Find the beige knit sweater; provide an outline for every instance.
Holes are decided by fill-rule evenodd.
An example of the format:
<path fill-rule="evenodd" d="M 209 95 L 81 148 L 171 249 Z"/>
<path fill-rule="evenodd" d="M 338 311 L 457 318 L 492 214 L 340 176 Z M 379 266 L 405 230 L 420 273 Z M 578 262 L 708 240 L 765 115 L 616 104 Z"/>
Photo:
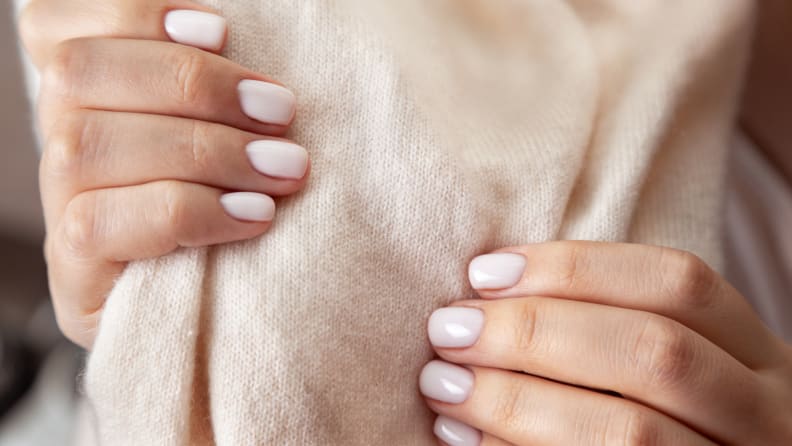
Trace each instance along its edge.
<path fill-rule="evenodd" d="M 456 299 L 473 297 L 464 273 L 470 257 L 502 246 L 556 239 L 624 240 L 673 246 L 693 251 L 719 268 L 720 207 L 724 161 L 748 40 L 752 3 L 746 0 L 328 0 L 214 0 L 230 22 L 229 58 L 283 81 L 297 93 L 300 105 L 292 137 L 310 149 L 314 173 L 305 193 L 281 201 L 274 230 L 256 240 L 205 249 L 184 250 L 162 258 L 130 264 L 109 298 L 83 381 L 95 436 L 102 445 L 430 445 L 432 417 L 418 395 L 416 381 L 421 366 L 433 356 L 424 333 L 429 312 Z"/>

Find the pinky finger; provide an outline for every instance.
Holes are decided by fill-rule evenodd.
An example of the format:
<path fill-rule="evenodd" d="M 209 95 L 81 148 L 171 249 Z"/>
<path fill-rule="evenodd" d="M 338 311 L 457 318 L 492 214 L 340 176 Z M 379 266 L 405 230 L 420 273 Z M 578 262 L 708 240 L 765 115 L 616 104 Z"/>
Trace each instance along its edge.
<path fill-rule="evenodd" d="M 224 194 L 221 190 L 198 184 L 174 181 L 159 181 L 136 186 L 95 190 L 79 194 L 71 201 L 52 235 L 47 240 L 47 257 L 50 283 L 59 324 L 64 334 L 76 343 L 86 348 L 90 347 L 100 311 L 116 277 L 121 273 L 128 261 L 165 255 L 179 247 L 195 247 L 248 239 L 267 231 L 275 211 L 274 201 L 266 195 L 254 193 L 236 193 Z"/>

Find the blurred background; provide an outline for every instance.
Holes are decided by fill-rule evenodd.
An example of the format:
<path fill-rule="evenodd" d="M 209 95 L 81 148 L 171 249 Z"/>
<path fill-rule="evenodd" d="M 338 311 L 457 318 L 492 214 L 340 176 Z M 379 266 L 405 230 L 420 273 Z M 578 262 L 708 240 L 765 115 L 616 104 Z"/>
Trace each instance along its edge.
<path fill-rule="evenodd" d="M 10 1 L 2 0 L 0 4 L 0 114 L 0 242 L 0 446 L 29 446 L 67 444 L 71 434 L 76 378 L 83 354 L 61 336 L 56 326 L 48 297 L 46 272 L 41 248 L 44 234 L 42 215 L 38 197 L 36 140 L 31 130 L 32 114 L 24 81 L 23 68 L 20 62 L 14 23 L 15 12 Z"/>

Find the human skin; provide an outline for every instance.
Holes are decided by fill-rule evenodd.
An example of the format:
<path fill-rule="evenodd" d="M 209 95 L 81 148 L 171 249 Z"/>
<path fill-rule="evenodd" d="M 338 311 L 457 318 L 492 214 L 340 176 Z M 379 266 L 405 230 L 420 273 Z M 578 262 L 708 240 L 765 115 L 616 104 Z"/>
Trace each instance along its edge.
<path fill-rule="evenodd" d="M 740 294 L 693 254 L 650 246 L 577 242 L 560 242 L 502 249 L 525 256 L 526 266 L 514 287 L 478 290 L 483 300 L 456 302 L 450 309 L 441 309 L 429 319 L 429 338 L 454 347 L 434 347 L 444 363 L 464 365 L 464 372 L 435 361 L 425 369 L 418 386 L 434 396 L 448 396 L 443 384 L 454 391 L 451 399 L 462 403 L 445 403 L 427 395 L 427 405 L 439 415 L 434 426 L 442 445 L 664 445 L 733 444 L 792 445 L 792 348 L 767 330 Z M 757 29 L 740 120 L 744 130 L 791 184 L 792 180 L 792 126 L 792 57 L 788 54 L 792 40 L 792 3 L 785 0 L 760 1 Z"/>
<path fill-rule="evenodd" d="M 515 274 L 512 256 L 511 272 L 518 284 L 504 288 L 481 288 L 482 300 L 455 302 L 466 311 L 467 323 L 480 321 L 480 332 L 450 320 L 454 311 L 437 313 L 429 334 L 437 344 L 452 340 L 454 347 L 434 346 L 446 364 L 463 364 L 466 370 L 434 361 L 422 376 L 421 389 L 437 398 L 449 394 L 442 384 L 443 372 L 464 381 L 451 388 L 452 397 L 461 401 L 447 403 L 428 397 L 429 407 L 443 416 L 437 427 L 447 444 L 789 444 L 790 349 L 765 329 L 743 298 L 694 255 L 663 248 L 620 244 L 585 244 L 583 241 L 524 246 L 503 250 L 525 259 L 525 267 Z M 156 193 L 146 194 L 138 183 L 153 181 L 146 175 L 165 150 L 160 145 L 133 140 L 127 147 L 150 146 L 157 151 L 150 158 L 125 156 L 130 150 L 113 150 L 122 166 L 139 164 L 138 175 L 126 168 L 107 177 L 100 186 L 80 184 L 85 174 L 52 174 L 48 152 L 58 155 L 65 146 L 80 165 L 92 138 L 72 137 L 59 144 L 49 144 L 42 164 L 42 188 L 48 216 L 50 281 L 62 329 L 75 341 L 90 348 L 102 304 L 114 278 L 127 260 L 157 256 L 177 247 L 224 242 L 220 236 L 190 234 L 194 220 L 218 223 L 212 235 L 223 234 L 225 241 L 256 236 L 266 229 L 266 223 L 236 225 L 217 205 L 221 189 L 259 191 L 275 195 L 298 190 L 302 180 L 285 183 L 284 190 L 273 191 L 250 177 L 249 187 L 226 183 L 236 173 L 223 170 L 227 159 L 205 163 L 202 174 L 163 172 L 163 177 L 188 184 L 208 185 L 215 189 L 205 209 L 186 209 L 195 213 L 179 221 L 167 220 L 160 232 L 149 232 L 144 224 L 139 232 L 128 230 Z M 145 41 L 167 41 L 171 36 L 163 30 L 164 15 L 171 9 L 206 9 L 186 2 L 36 0 L 23 16 L 25 42 L 37 64 L 49 73 L 52 60 L 70 59 L 75 53 L 98 68 L 124 61 L 91 57 L 97 53 L 114 53 L 110 36 L 137 39 L 123 49 L 133 55 L 137 46 L 148 54 L 166 50 Z M 227 132 L 212 141 L 226 141 L 230 132 L 247 130 L 233 146 L 238 149 L 260 134 L 281 135 L 284 127 L 264 126 L 241 118 L 228 123 L 217 117 L 195 115 L 189 107 L 139 111 L 140 103 L 104 105 L 113 113 L 127 112 L 124 119 L 103 121 L 105 131 L 138 134 L 139 130 L 161 127 L 148 141 L 161 141 L 178 126 L 173 115 L 222 124 Z M 73 104 L 65 104 L 57 92 L 66 86 L 73 91 L 86 81 L 78 76 L 64 83 L 57 64 L 41 96 L 42 131 L 52 133 L 53 116 L 77 115 L 77 124 L 84 123 Z M 116 193 L 108 184 L 122 180 L 135 185 L 123 199 L 108 199 L 87 207 L 100 217 L 108 215 L 104 224 L 85 224 L 82 212 L 63 218 L 61 210 L 80 195 L 106 189 Z M 57 237 L 64 220 L 71 221 L 80 235 L 85 227 L 121 227 L 127 230 L 80 236 L 76 254 L 69 237 Z M 113 72 L 92 82 L 107 85 L 105 92 L 123 87 Z M 129 111 L 150 116 L 145 122 L 132 120 Z M 78 18 L 66 19 L 71 10 L 89 11 Z M 124 247 L 124 255 L 103 251 L 107 247 Z M 244 70 L 227 62 L 218 70 Z M 250 72 L 238 76 L 267 80 Z M 139 242 L 156 239 L 153 248 Z M 118 65 L 135 72 L 135 64 Z"/>
<path fill-rule="evenodd" d="M 39 175 L 47 233 L 45 247 L 50 289 L 59 325 L 66 337 L 87 349 L 91 348 L 106 296 L 129 260 L 161 256 L 179 247 L 197 247 L 251 238 L 267 231 L 276 211 L 271 197 L 292 194 L 304 187 L 309 168 L 306 150 L 281 138 L 294 118 L 295 96 L 272 80 L 212 53 L 221 50 L 226 36 L 225 21 L 209 9 L 189 1 L 133 0 L 34 0 L 21 12 L 20 33 L 24 44 L 42 76 L 38 107 L 38 126 L 45 141 Z M 172 39 L 201 47 L 177 44 Z"/>
<path fill-rule="evenodd" d="M 681 445 L 743 444 L 784 445 L 792 443 L 792 349 L 763 325 L 743 296 L 695 255 L 674 249 L 631 244 L 566 241 L 511 247 L 472 260 L 469 280 L 482 299 L 459 301 L 432 314 L 428 324 L 429 338 L 442 361 L 432 361 L 422 370 L 419 386 L 430 408 L 440 415 L 435 431 L 448 445 Z"/>

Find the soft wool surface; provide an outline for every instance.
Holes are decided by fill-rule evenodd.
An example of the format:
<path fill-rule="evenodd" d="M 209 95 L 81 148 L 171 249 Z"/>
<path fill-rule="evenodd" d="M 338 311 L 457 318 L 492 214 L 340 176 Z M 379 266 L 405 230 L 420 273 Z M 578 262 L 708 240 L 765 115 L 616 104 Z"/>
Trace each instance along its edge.
<path fill-rule="evenodd" d="M 473 297 L 464 272 L 471 257 L 503 246 L 558 239 L 624 240 L 686 248 L 720 268 L 720 220 L 724 160 L 750 32 L 750 0 L 571 0 L 567 1 L 415 0 L 338 0 L 310 2 L 279 0 L 213 0 L 230 22 L 229 58 L 283 81 L 299 95 L 299 118 L 290 136 L 310 150 L 314 164 L 310 186 L 301 195 L 280 201 L 277 222 L 267 235 L 244 243 L 181 251 L 162 258 L 130 264 L 109 297 L 84 380 L 95 436 L 103 445 L 432 445 L 431 416 L 417 393 L 417 373 L 432 356 L 424 331 L 430 311 L 456 299 Z"/>

